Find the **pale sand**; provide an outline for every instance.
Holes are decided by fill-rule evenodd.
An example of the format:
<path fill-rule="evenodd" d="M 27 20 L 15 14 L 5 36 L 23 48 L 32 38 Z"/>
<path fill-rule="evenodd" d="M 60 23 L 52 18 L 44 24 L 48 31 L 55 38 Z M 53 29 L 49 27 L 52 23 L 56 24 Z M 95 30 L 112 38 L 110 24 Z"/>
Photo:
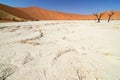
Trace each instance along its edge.
<path fill-rule="evenodd" d="M 97 23 L 94 21 L 36 21 L 38 22 L 32 21 L 34 22 L 26 22 L 0 23 L 0 80 L 120 80 L 120 21 L 113 21 L 109 23 L 105 21 L 101 22 L 102 23 Z"/>

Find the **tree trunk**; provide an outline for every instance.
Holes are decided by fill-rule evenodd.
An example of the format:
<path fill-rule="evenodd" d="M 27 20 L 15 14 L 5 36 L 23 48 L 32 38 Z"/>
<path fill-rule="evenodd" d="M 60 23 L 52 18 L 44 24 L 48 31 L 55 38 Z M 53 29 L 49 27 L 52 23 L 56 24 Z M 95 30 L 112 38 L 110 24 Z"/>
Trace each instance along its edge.
<path fill-rule="evenodd" d="M 98 23 L 100 23 L 100 19 L 98 19 Z"/>
<path fill-rule="evenodd" d="M 110 22 L 110 16 L 108 19 L 108 22 Z"/>

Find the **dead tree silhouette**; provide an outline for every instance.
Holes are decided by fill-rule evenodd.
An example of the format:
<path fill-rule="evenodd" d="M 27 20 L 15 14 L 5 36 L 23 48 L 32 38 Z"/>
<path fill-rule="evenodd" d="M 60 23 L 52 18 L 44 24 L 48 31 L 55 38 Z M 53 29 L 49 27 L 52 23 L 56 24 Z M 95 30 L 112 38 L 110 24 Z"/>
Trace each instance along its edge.
<path fill-rule="evenodd" d="M 99 24 L 103 15 L 103 13 L 95 13 L 93 14 L 97 19 L 97 20 Z"/>
<path fill-rule="evenodd" d="M 111 18 L 115 13 L 116 12 L 112 11 L 108 14 L 108 22 L 110 22 Z"/>

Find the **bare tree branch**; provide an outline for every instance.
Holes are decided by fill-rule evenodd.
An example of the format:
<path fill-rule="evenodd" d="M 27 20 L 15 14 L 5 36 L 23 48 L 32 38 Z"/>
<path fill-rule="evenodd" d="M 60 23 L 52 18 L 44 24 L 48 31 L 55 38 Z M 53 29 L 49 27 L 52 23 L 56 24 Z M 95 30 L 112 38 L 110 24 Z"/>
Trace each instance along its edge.
<path fill-rule="evenodd" d="M 103 13 L 94 13 L 93 15 L 97 18 L 98 22 L 99 23 L 103 15 Z"/>
<path fill-rule="evenodd" d="M 111 19 L 111 18 L 115 13 L 116 12 L 112 11 L 108 14 L 108 23 Z"/>

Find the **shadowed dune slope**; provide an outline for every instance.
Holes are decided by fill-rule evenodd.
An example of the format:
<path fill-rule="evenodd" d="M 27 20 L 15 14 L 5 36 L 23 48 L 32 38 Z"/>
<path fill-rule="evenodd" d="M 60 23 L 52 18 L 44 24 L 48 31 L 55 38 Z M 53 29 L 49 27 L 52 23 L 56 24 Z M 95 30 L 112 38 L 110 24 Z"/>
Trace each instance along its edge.
<path fill-rule="evenodd" d="M 34 18 L 30 16 L 24 12 L 16 8 L 12 7 L 6 5 L 0 4 L 0 10 L 2 10 L 6 12 L 19 18 L 22 18 L 27 20 L 32 19 Z"/>
<path fill-rule="evenodd" d="M 21 18 L 19 18 L 6 12 L 2 10 L 0 10 L 0 19 L 3 20 L 21 20 Z"/>

